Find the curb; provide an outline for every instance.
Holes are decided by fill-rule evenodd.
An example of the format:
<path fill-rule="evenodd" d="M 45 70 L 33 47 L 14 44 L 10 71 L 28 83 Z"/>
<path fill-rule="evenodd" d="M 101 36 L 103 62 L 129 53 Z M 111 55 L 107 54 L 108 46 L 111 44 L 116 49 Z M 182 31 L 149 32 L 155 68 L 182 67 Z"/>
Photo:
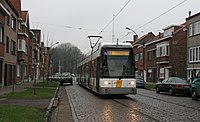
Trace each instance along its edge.
<path fill-rule="evenodd" d="M 58 85 L 55 92 L 54 96 L 51 100 L 47 108 L 46 114 L 45 117 L 45 121 L 48 122 L 50 121 L 50 118 L 53 106 L 54 106 L 54 102 L 55 100 L 59 100 L 57 97 L 58 92 L 60 87 L 60 84 L 58 84 Z"/>

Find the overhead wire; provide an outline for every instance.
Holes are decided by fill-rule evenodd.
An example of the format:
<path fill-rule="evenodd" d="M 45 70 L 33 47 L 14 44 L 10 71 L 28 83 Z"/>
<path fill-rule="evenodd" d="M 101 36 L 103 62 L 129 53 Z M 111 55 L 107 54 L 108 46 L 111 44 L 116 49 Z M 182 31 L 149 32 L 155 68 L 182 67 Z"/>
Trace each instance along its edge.
<path fill-rule="evenodd" d="M 142 25 L 135 29 L 135 31 L 140 29 L 147 25 L 156 20 L 162 16 L 166 14 L 172 10 L 176 8 L 187 1 L 189 0 L 185 0 L 177 4 L 168 10 L 164 12 L 158 16 L 146 23 Z"/>
<path fill-rule="evenodd" d="M 120 10 L 113 18 L 112 20 L 107 23 L 109 24 L 105 24 L 107 25 L 98 33 L 98 35 L 102 33 L 103 31 L 104 33 L 104 31 L 114 20 L 124 9 L 131 1 L 132 0 L 129 0 Z"/>

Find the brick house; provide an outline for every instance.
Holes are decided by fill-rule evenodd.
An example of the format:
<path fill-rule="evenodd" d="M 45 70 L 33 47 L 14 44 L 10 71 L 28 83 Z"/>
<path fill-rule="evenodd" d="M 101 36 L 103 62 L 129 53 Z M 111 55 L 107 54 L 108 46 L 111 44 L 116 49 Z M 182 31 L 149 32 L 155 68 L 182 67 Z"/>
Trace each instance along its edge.
<path fill-rule="evenodd" d="M 4 30 L 6 22 L 5 20 L 7 16 L 10 16 L 10 14 L 8 10 L 3 6 L 4 2 L 3 4 L 2 0 L 0 2 L 0 16 L 1 14 L 0 19 L 0 83 L 1 87 L 4 83 L 3 80 L 4 82 L 4 75 L 5 75 L 3 71 L 4 71 L 4 57 L 5 53 L 4 55 L 5 45 L 5 39 Z"/>
<path fill-rule="evenodd" d="M 42 68 L 42 65 L 40 59 L 41 54 L 40 56 L 41 40 L 41 30 L 39 29 L 31 29 L 31 31 L 32 31 L 34 35 L 33 42 L 33 48 L 32 52 L 33 50 L 32 63 L 33 61 L 32 70 L 35 72 L 32 74 L 36 74 L 34 75 L 36 79 L 40 79 L 41 71 L 40 69 Z"/>
<path fill-rule="evenodd" d="M 155 37 L 155 35 L 151 32 L 147 33 L 149 34 L 144 35 L 141 37 L 137 39 L 132 44 L 134 48 L 135 62 L 135 66 L 137 69 L 140 75 L 144 77 L 144 79 L 146 79 L 146 75 L 145 64 L 146 63 L 145 60 L 145 51 L 144 44 L 152 41 Z"/>
<path fill-rule="evenodd" d="M 146 61 L 147 80 L 149 82 L 156 82 L 162 79 L 172 76 L 174 76 L 186 78 L 187 73 L 186 72 L 186 50 L 187 46 L 186 27 L 185 25 L 172 25 L 168 27 L 163 29 L 165 33 L 159 33 L 159 35 L 154 40 L 150 42 L 145 44 L 146 50 L 146 56 L 145 63 Z"/>
<path fill-rule="evenodd" d="M 193 75 L 198 75 L 196 74 L 200 73 L 200 12 L 192 16 L 190 16 L 187 18 L 186 19 L 187 27 L 188 27 L 187 31 L 188 29 L 187 38 L 187 74 L 188 78 L 192 78 Z"/>
<path fill-rule="evenodd" d="M 18 28 L 17 30 L 18 24 L 18 19 L 19 15 L 18 11 L 12 3 L 12 0 L 1 0 L 2 5 L 3 5 L 8 12 L 10 14 L 5 18 L 4 31 L 4 43 L 5 41 L 4 56 L 3 66 L 2 70 L 3 72 L 2 77 L 3 75 L 2 82 L 2 86 L 10 85 L 16 82 L 16 75 L 17 53 L 17 38 Z"/>
<path fill-rule="evenodd" d="M 18 49 L 17 66 L 17 80 L 20 82 L 28 81 L 29 79 L 28 67 L 30 64 L 28 63 L 30 63 L 28 59 L 30 54 L 30 56 L 31 56 L 29 48 L 33 49 L 32 48 L 32 41 L 30 44 L 29 35 L 30 35 L 29 32 L 29 16 L 28 11 L 21 11 L 21 18 L 18 34 Z"/>

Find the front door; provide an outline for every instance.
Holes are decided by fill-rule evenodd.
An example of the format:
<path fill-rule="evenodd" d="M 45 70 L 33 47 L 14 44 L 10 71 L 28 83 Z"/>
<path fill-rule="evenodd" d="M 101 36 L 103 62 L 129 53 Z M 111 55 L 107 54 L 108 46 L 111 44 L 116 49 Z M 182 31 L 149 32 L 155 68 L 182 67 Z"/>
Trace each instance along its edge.
<path fill-rule="evenodd" d="M 165 68 L 165 78 L 168 78 L 169 76 L 169 69 L 167 68 Z"/>

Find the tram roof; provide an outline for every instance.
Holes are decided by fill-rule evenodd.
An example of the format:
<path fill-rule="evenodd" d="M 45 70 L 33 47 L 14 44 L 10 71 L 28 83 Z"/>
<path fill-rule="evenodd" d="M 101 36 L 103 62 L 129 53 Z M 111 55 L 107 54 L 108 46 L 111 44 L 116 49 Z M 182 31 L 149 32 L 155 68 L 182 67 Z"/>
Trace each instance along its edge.
<path fill-rule="evenodd" d="M 131 46 L 131 47 L 133 46 L 129 43 L 116 43 L 106 42 L 102 42 L 98 44 L 102 47 L 105 46 L 119 46 L 117 45 L 122 46 Z"/>
<path fill-rule="evenodd" d="M 127 43 L 121 43 L 107 42 L 101 42 L 99 43 L 94 47 L 93 52 L 94 52 L 101 49 L 101 47 L 104 47 L 109 46 L 107 47 L 113 46 L 117 46 L 115 47 L 120 46 L 124 46 L 128 48 L 133 48 L 132 44 L 130 43 L 125 42 Z M 87 56 L 90 55 L 92 50 L 91 50 L 87 53 L 86 54 Z"/>

